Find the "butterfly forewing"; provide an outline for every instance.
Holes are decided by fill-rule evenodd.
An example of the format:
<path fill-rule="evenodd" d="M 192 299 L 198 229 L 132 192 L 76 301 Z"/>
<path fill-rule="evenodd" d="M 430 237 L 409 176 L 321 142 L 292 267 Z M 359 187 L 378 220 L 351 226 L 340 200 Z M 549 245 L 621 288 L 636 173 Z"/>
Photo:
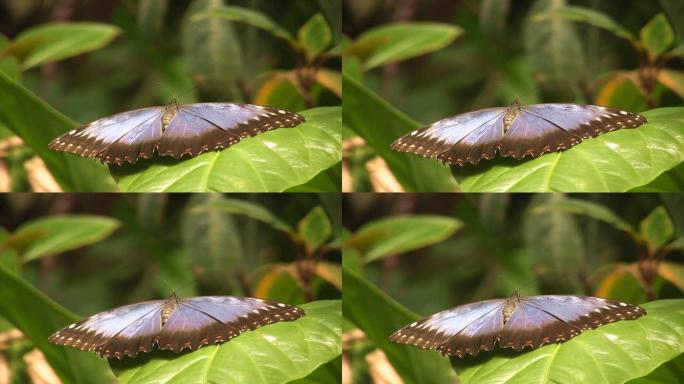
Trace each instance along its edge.
<path fill-rule="evenodd" d="M 494 348 L 494 342 L 504 324 L 500 312 L 506 300 L 499 299 L 480 302 L 461 306 L 448 310 L 440 312 L 427 318 L 420 320 L 397 331 L 390 336 L 390 340 L 397 343 L 414 345 L 426 349 L 434 349 L 446 354 L 461 356 L 466 353 L 476 354 L 482 345 L 487 350 Z"/>
<path fill-rule="evenodd" d="M 128 148 L 115 148 L 119 145 L 123 147 L 133 144 L 144 147 L 143 154 L 151 157 L 151 151 L 159 137 L 161 125 L 160 120 L 164 109 L 160 107 L 152 107 L 125 112 L 101 119 L 66 133 L 53 140 L 47 147 L 50 149 L 88 157 L 95 157 L 105 162 L 114 162 L 116 158 L 122 163 Z M 114 149 L 107 151 L 114 143 L 119 143 Z M 141 154 L 136 151 L 133 162 Z"/>
<path fill-rule="evenodd" d="M 505 112 L 505 108 L 493 108 L 479 111 L 466 113 L 449 118 L 441 120 L 428 126 L 412 132 L 398 139 L 391 145 L 391 149 L 402 152 L 406 152 L 416 154 L 425 157 L 437 157 L 449 150 L 453 146 L 460 142 L 476 131 L 475 135 L 483 135 L 477 130 L 484 126 L 493 128 L 492 123 L 496 122 Z M 465 154 L 458 154 L 458 158 L 466 158 Z M 484 135 L 497 135 L 491 132 Z"/>
<path fill-rule="evenodd" d="M 238 142 L 242 138 L 256 135 L 262 132 L 284 127 L 294 127 L 304 122 L 304 118 L 297 114 L 284 110 L 248 104 L 224 103 L 199 103 L 179 106 L 174 104 L 164 107 L 145 108 L 122 113 L 101 119 L 85 126 L 69 132 L 53 140 L 48 147 L 54 150 L 72 153 L 83 156 L 95 157 L 103 162 L 119 165 L 136 162 L 140 158 L 150 158 L 155 150 L 162 155 L 179 158 L 186 154 L 194 156 L 202 152 L 226 148 Z"/>
<path fill-rule="evenodd" d="M 152 301 L 123 306 L 94 315 L 74 324 L 68 326 L 56 332 L 48 338 L 49 342 L 55 344 L 69 346 L 83 350 L 95 351 L 105 356 L 113 356 L 117 353 L 122 356 L 130 338 L 134 340 L 138 347 L 145 347 L 144 351 L 150 351 L 154 342 L 154 338 L 161 329 L 161 323 L 153 319 L 159 318 L 164 301 L 163 300 Z M 128 348 L 129 355 L 133 356 L 138 353 L 138 349 Z M 107 349 L 100 348 L 109 342 L 113 342 Z M 145 332 L 135 333 L 136 329 L 144 330 Z"/>

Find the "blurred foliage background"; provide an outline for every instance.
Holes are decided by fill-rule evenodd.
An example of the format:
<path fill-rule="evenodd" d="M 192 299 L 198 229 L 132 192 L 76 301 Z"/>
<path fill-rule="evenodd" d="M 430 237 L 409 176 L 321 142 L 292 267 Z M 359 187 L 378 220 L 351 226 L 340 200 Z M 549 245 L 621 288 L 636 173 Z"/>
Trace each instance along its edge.
<path fill-rule="evenodd" d="M 89 0 L 7 0 L 0 3 L 0 72 L 33 92 L 55 109 L 79 122 L 89 122 L 117 112 L 154 105 L 165 105 L 175 98 L 183 103 L 216 101 L 254 103 L 299 111 L 319 106 L 341 105 L 341 66 L 338 47 L 341 36 L 341 10 L 338 1 L 321 0 L 317 1 L 281 2 L 262 0 L 186 0 L 182 1 L 154 0 L 97 1 Z M 30 162 L 35 154 L 46 157 L 42 142 L 36 139 L 38 129 L 14 128 L 15 133 L 2 126 L 1 122 L 20 125 L 10 112 L 0 109 L 0 190 L 23 191 L 30 188 L 35 191 L 59 189 L 38 161 Z M 56 159 L 44 159 L 53 174 L 58 167 Z M 25 130 L 19 139 L 16 135 L 19 129 Z M 47 132 L 60 129 L 42 127 Z M 98 188 L 108 189 L 103 181 Z M 59 174 L 56 181 L 63 183 Z"/>
<path fill-rule="evenodd" d="M 421 159 L 401 159 L 386 147 L 418 122 L 426 124 L 457 114 L 484 108 L 509 105 L 517 97 L 522 103 L 565 102 L 610 106 L 638 112 L 659 107 L 681 106 L 684 93 L 684 10 L 678 0 L 640 1 L 569 0 L 433 0 L 429 1 L 411 0 L 344 0 L 343 5 L 344 18 L 343 33 L 347 39 L 344 52 L 345 93 L 344 122 L 351 129 L 344 131 L 345 191 L 453 190 L 456 185 L 442 180 L 449 178 L 449 172 L 436 170 Z M 414 180 L 421 177 L 436 179 L 430 183 Z M 364 100 L 354 103 L 351 93 Z M 366 111 L 362 105 L 377 102 Z M 418 169 L 412 179 L 410 169 Z"/>
<path fill-rule="evenodd" d="M 44 196 L 23 194 L 0 196 L 0 267 L 7 278 L 0 279 L 0 314 L 11 316 L 14 325 L 0 317 L 0 335 L 14 335 L 14 328 L 40 330 L 46 336 L 57 329 L 50 329 L 49 302 L 27 307 L 25 293 L 11 288 L 13 276 L 43 292 L 61 305 L 81 315 L 92 314 L 121 305 L 152 299 L 165 299 L 175 290 L 182 297 L 201 295 L 230 295 L 268 298 L 293 304 L 341 298 L 340 241 L 340 197 L 332 194 L 253 195 L 181 194 L 108 195 L 66 194 Z M 11 366 L 13 382 L 24 382 L 28 368 L 21 358 L 36 346 L 44 348 L 45 340 L 31 340 L 31 332 L 25 337 L 18 336 L 4 341 L 0 357 L 4 366 Z M 79 357 L 99 359 L 81 351 Z"/>
<path fill-rule="evenodd" d="M 572 195 L 550 194 L 416 194 L 387 195 L 356 194 L 343 197 L 344 251 L 344 316 L 348 321 L 345 330 L 345 356 L 353 371 L 354 382 L 381 381 L 398 373 L 409 382 L 419 382 L 420 372 L 430 377 L 431 368 L 448 376 L 450 369 L 439 369 L 429 365 L 441 360 L 434 353 L 398 346 L 387 341 L 389 333 L 414 320 L 413 310 L 422 317 L 459 305 L 487 299 L 507 297 L 517 290 L 524 296 L 539 294 L 568 294 L 607 297 L 638 304 L 658 299 L 682 298 L 684 290 L 684 198 L 679 194 L 602 194 Z M 382 317 L 365 313 L 374 306 L 384 313 Z"/>

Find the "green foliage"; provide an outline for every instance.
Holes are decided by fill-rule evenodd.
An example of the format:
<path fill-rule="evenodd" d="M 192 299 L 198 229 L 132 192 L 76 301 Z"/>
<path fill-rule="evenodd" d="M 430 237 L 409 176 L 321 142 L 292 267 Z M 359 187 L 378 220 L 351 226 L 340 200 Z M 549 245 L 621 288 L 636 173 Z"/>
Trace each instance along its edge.
<path fill-rule="evenodd" d="M 349 335 L 355 335 L 354 327 L 360 329 L 367 338 L 351 344 L 347 353 L 354 368 L 354 382 L 365 382 L 368 378 L 364 368 L 373 369 L 369 353 L 381 348 L 394 371 L 407 383 L 453 382 L 455 372 L 462 383 L 531 382 L 543 376 L 554 382 L 585 381 L 625 382 L 636 378 L 667 377 L 677 370 L 676 358 L 684 352 L 681 292 L 684 288 L 684 268 L 677 258 L 681 240 L 672 240 L 671 233 L 681 233 L 684 222 L 676 218 L 683 207 L 681 200 L 652 194 L 588 194 L 570 198 L 561 194 L 516 194 L 393 196 L 379 195 L 346 196 L 350 214 L 345 216 L 345 225 L 350 229 L 344 244 L 343 269 L 343 315 L 349 322 Z M 458 305 L 510 295 L 515 290 L 525 296 L 540 294 L 573 294 L 612 298 L 642 305 L 649 312 L 635 321 L 621 321 L 590 330 L 566 342 L 517 352 L 498 347 L 491 351 L 482 351 L 475 357 L 449 360 L 436 352 L 388 342 L 390 334 L 417 319 Z M 403 252 L 391 251 L 392 257 L 373 263 L 363 263 L 367 251 L 384 240 L 368 229 L 397 220 L 417 220 L 411 225 L 395 226 L 386 240 L 418 238 L 428 224 L 419 224 L 422 217 L 436 209 L 453 214 L 442 218 L 460 223 L 458 232 L 421 246 L 408 248 Z M 667 366 L 656 373 L 650 373 L 659 366 Z M 394 216 L 398 210 L 404 214 L 398 218 Z"/>
<path fill-rule="evenodd" d="M 339 190 L 341 120 L 335 116 L 335 107 L 341 103 L 341 79 L 338 62 L 340 53 L 333 50 L 339 42 L 339 27 L 331 27 L 335 14 L 313 2 L 290 7 L 286 4 L 265 2 L 250 8 L 226 5 L 225 0 L 194 0 L 185 5 L 173 6 L 167 1 L 140 1 L 135 8 L 121 4 L 113 7 L 108 24 L 84 22 L 40 25 L 19 33 L 14 41 L 0 36 L 0 123 L 23 140 L 22 156 L 10 157 L 12 173 L 34 154 L 38 155 L 61 188 L 67 191 L 164 191 L 334 191 Z M 232 148 L 197 159 L 171 160 L 156 155 L 152 160 L 129 167 L 107 169 L 95 161 L 46 150 L 47 143 L 60 134 L 76 128 L 77 124 L 51 108 L 48 104 L 55 105 L 63 113 L 81 121 L 92 121 L 112 113 L 151 105 L 168 103 L 171 98 L 195 101 L 233 101 L 266 105 L 303 112 L 308 120 L 307 124 L 274 136 L 256 139 L 258 143 L 246 144 L 241 150 L 256 148 L 257 153 L 247 152 L 223 157 Z M 48 86 L 38 86 L 34 67 L 55 62 Z M 85 60 L 62 61 L 85 53 L 91 53 Z M 268 31 L 280 41 L 267 34 L 259 34 L 254 27 Z M 19 180 L 28 179 L 24 171 L 19 171 Z M 12 189 L 27 188 L 15 181 Z M 267 13 L 278 14 L 277 24 Z M 290 30 L 300 30 L 297 39 Z M 338 181 L 332 184 L 329 177 L 337 177 Z"/>
<path fill-rule="evenodd" d="M 363 9 L 357 4 L 350 4 L 349 39 L 344 52 L 344 123 L 352 130 L 351 143 L 359 136 L 367 146 L 357 145 L 347 155 L 355 190 L 366 190 L 372 185 L 397 185 L 385 181 L 394 178 L 404 191 L 524 192 L 561 191 L 583 192 L 598 191 L 681 191 L 684 187 L 675 170 L 683 161 L 681 143 L 681 110 L 655 107 L 677 106 L 684 95 L 684 74 L 672 63 L 683 51 L 675 37 L 679 30 L 674 25 L 683 9 L 666 3 L 650 3 L 640 8 L 634 2 L 621 5 L 602 3 L 591 8 L 571 5 L 566 1 L 534 0 L 527 9 L 513 8 L 510 1 L 482 1 L 466 6 L 440 1 L 429 6 L 419 5 L 408 21 L 397 24 L 375 10 Z M 560 154 L 548 154 L 534 160 L 518 161 L 499 156 L 476 166 L 452 167 L 452 181 L 443 173 L 449 169 L 435 161 L 404 153 L 391 153 L 388 147 L 395 139 L 423 125 L 412 119 L 427 123 L 468 111 L 507 105 L 514 99 L 521 99 L 526 104 L 549 102 L 569 102 L 610 106 L 639 112 L 648 117 L 649 123 L 628 132 L 616 132 L 590 139 Z M 428 23 L 417 16 L 430 15 L 429 7 L 449 12 L 439 19 L 452 22 L 436 25 L 442 36 L 423 40 L 420 28 Z M 381 157 L 386 166 L 373 163 L 373 170 L 366 164 L 375 156 Z M 611 15 L 620 13 L 619 20 Z"/>
<path fill-rule="evenodd" d="M 22 262 L 28 262 L 34 259 L 55 255 L 98 242 L 106 238 L 119 227 L 120 223 L 110 218 L 87 215 L 77 216 L 54 216 L 33 221 L 20 227 L 10 236 L 0 243 L 0 247 L 15 248 L 20 252 Z"/>
<path fill-rule="evenodd" d="M 33 203 L 37 212 L 74 212 L 70 214 L 26 220 L 21 210 L 7 212 L 2 219 L 21 224 L 13 232 L 0 227 L 0 318 L 25 333 L 24 345 L 38 347 L 64 382 L 83 383 L 108 382 L 113 379 L 103 359 L 93 353 L 47 344 L 47 337 L 60 328 L 80 318 L 47 298 L 46 293 L 64 305 L 84 315 L 134 302 L 167 297 L 171 291 L 178 291 L 181 297 L 200 295 L 232 295 L 268 298 L 301 305 L 307 315 L 293 322 L 276 323 L 241 335 L 222 345 L 204 348 L 185 354 L 157 351 L 112 363 L 120 382 L 140 382 L 152 377 L 161 380 L 169 373 L 182 383 L 199 370 L 207 374 L 199 382 L 222 382 L 259 377 L 264 383 L 323 378 L 338 370 L 341 351 L 341 298 L 342 283 L 339 248 L 329 239 L 332 233 L 331 216 L 320 206 L 339 205 L 339 198 L 313 195 L 237 195 L 230 198 L 220 195 L 148 195 L 57 196 L 52 199 L 27 196 L 23 203 Z M 298 266 L 305 260 L 314 266 L 306 277 Z M 0 206 L 17 203 L 21 197 L 4 196 Z M 317 256 L 313 262 L 302 245 L 312 240 L 311 251 Z M 22 366 L 22 351 L 10 365 Z M 40 273 L 49 264 L 50 273 Z M 295 228 L 304 228 L 301 236 Z"/>
<path fill-rule="evenodd" d="M 341 302 L 337 301 L 318 301 L 301 305 L 306 312 L 305 316 L 292 322 L 281 322 L 244 333 L 229 342 L 220 345 L 201 348 L 196 351 L 181 355 L 157 352 L 142 359 L 126 360 L 122 361 L 110 360 L 110 364 L 114 370 L 120 383 L 148 383 L 153 380 L 171 384 L 192 382 L 203 383 L 241 383 L 245 382 L 269 384 L 284 383 L 305 377 L 341 354 Z"/>
<path fill-rule="evenodd" d="M 440 242 L 453 235 L 463 224 L 458 220 L 448 217 L 425 215 L 414 215 L 412 216 L 395 216 L 367 223 L 349 238 L 347 245 L 358 249 L 363 256 L 365 262 L 370 262 L 382 258 L 410 251 Z"/>

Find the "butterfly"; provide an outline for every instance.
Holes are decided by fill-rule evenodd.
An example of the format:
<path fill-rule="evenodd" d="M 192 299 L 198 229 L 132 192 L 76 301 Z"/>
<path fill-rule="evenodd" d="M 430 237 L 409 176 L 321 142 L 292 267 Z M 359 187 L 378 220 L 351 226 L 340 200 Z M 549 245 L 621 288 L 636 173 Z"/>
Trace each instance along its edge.
<path fill-rule="evenodd" d="M 502 348 L 511 348 L 518 352 L 527 346 L 535 349 L 545 344 L 565 341 L 587 330 L 615 321 L 635 319 L 647 313 L 643 308 L 623 302 L 592 297 L 552 295 L 533 296 L 521 298 L 518 293 L 514 293 L 510 298 L 490 300 L 463 305 L 443 311 L 413 323 L 395 332 L 390 336 L 390 340 L 397 343 L 413 345 L 425 349 L 433 349 L 447 355 L 462 357 L 466 354 L 475 355 L 481 350 L 491 351 L 497 342 Z"/>
<path fill-rule="evenodd" d="M 606 132 L 623 128 L 634 128 L 647 122 L 646 118 L 635 113 L 592 105 L 566 104 L 539 104 L 523 106 L 516 99 L 512 106 L 486 109 L 462 114 L 444 119 L 405 135 L 391 144 L 391 150 L 412 153 L 425 157 L 436 158 L 446 163 L 462 166 L 467 163 L 476 164 L 482 159 L 492 159 L 498 150 L 501 156 L 521 159 L 526 156 L 537 157 L 545 153 L 565 150 L 579 143 L 585 138 L 594 137 Z"/>
<path fill-rule="evenodd" d="M 109 358 L 135 357 L 139 352 L 150 352 L 156 344 L 160 349 L 180 352 L 184 349 L 195 350 L 206 345 L 223 343 L 245 331 L 252 330 L 265 325 L 281 321 L 292 321 L 305 315 L 304 310 L 287 304 L 266 300 L 228 296 L 205 296 L 180 299 L 174 293 L 168 300 L 156 300 L 127 305 L 96 314 L 61 329 L 50 336 L 47 340 L 53 344 L 68 346 L 83 350 L 92 351 Z"/>
<path fill-rule="evenodd" d="M 134 163 L 140 158 L 150 158 L 155 151 L 164 156 L 171 156 L 177 159 L 186 154 L 194 156 L 202 152 L 226 148 L 238 142 L 243 138 L 281 127 L 293 127 L 305 122 L 304 117 L 285 110 L 249 104 L 223 103 L 202 103 L 179 105 L 175 100 L 168 105 L 145 108 L 124 112 L 106 117 L 61 135 L 48 144 L 48 148 L 57 151 L 67 152 L 86 157 L 94 157 L 104 163 L 122 165 L 126 162 Z"/>

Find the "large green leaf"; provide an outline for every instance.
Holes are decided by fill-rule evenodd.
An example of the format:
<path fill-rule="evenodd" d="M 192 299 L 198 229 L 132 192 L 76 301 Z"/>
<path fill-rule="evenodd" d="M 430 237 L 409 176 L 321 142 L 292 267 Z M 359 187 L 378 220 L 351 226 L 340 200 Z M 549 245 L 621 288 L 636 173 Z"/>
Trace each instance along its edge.
<path fill-rule="evenodd" d="M 185 15 L 182 26 L 182 36 L 184 61 L 187 65 L 190 77 L 198 80 L 202 88 L 226 99 L 238 101 L 245 101 L 238 99 L 242 94 L 238 87 L 244 69 L 243 54 L 240 44 L 240 40 L 230 21 L 218 18 L 194 19 L 194 15 L 202 14 L 219 8 L 224 5 L 224 0 L 198 0 L 192 2 Z"/>
<path fill-rule="evenodd" d="M 615 229 L 626 232 L 634 236 L 638 236 L 637 230 L 628 222 L 623 219 L 604 205 L 582 199 L 564 198 L 565 199 L 555 201 L 537 206 L 533 209 L 532 214 L 540 213 L 548 209 L 557 209 L 576 214 L 585 215 L 594 219 L 602 221 L 614 227 Z"/>
<path fill-rule="evenodd" d="M 458 26 L 440 23 L 414 22 L 412 23 L 392 23 L 373 28 L 363 33 L 349 49 L 353 51 L 359 47 L 372 46 L 376 47 L 365 58 L 365 68 L 369 69 L 390 63 L 411 58 L 441 49 L 448 45 L 464 32 Z"/>
<path fill-rule="evenodd" d="M 429 215 L 412 215 L 408 216 L 394 216 L 373 221 L 363 226 L 350 238 L 349 243 L 363 250 L 364 260 L 369 262 L 382 257 L 410 251 L 443 241 L 452 235 L 463 226 L 462 222 L 456 219 L 445 216 Z"/>
<path fill-rule="evenodd" d="M 111 165 L 110 170 L 117 180 L 122 191 L 131 192 L 196 192 L 219 191 L 258 192 L 279 192 L 294 186 L 306 183 L 320 172 L 338 163 L 341 159 L 341 113 L 339 107 L 320 107 L 300 113 L 306 118 L 306 122 L 294 128 L 283 128 L 263 133 L 251 138 L 247 138 L 225 150 L 204 153 L 193 158 L 178 160 L 156 156 L 147 160 L 143 159 L 134 164 L 121 167 Z"/>
<path fill-rule="evenodd" d="M 77 124 L 50 106 L 27 89 L 7 77 L 4 73 L 0 72 L 0 122 L 16 134 L 38 155 L 43 158 L 49 170 L 65 191 L 112 191 L 114 185 L 104 166 L 95 161 L 85 161 L 74 156 L 48 150 L 47 145 L 52 139 L 65 132 L 75 128 Z"/>
<path fill-rule="evenodd" d="M 475 167 L 453 168 L 454 175 L 460 179 L 462 191 L 475 192 L 541 192 L 558 191 L 581 192 L 623 192 L 649 183 L 661 174 L 678 165 L 684 161 L 684 108 L 660 108 L 642 114 L 648 118 L 648 123 L 634 129 L 623 129 L 586 140 L 580 144 L 561 153 L 550 153 L 533 160 L 523 161 L 498 158 L 492 161 L 484 161 Z"/>
<path fill-rule="evenodd" d="M 23 70 L 39 65 L 71 57 L 101 48 L 113 40 L 121 31 L 115 26 L 100 23 L 80 22 L 78 23 L 59 23 L 43 24 L 29 29 L 20 34 L 6 49 L 13 54 L 21 58 Z"/>
<path fill-rule="evenodd" d="M 51 216 L 31 221 L 19 227 L 8 240 L 12 243 L 12 239 L 26 239 L 26 244 L 13 244 L 22 250 L 22 261 L 26 262 L 34 259 L 64 252 L 98 242 L 107 237 L 120 226 L 119 221 L 108 217 L 89 215 L 72 215 L 70 216 Z"/>
<path fill-rule="evenodd" d="M 352 129 L 360 136 L 374 149 L 376 153 L 384 158 L 396 178 L 406 191 L 441 192 L 455 191 L 456 186 L 447 169 L 436 162 L 391 151 L 389 147 L 392 142 L 407 132 L 419 128 L 419 124 L 389 104 L 362 84 L 343 73 L 343 87 L 345 95 L 343 99 L 343 118 L 345 125 Z"/>
<path fill-rule="evenodd" d="M 684 300 L 660 300 L 643 305 L 649 314 L 635 320 L 612 323 L 584 333 L 562 344 L 552 344 L 524 353 L 516 353 L 498 350 L 481 353 L 478 357 L 454 360 L 454 365 L 461 371 L 459 376 L 463 384 L 474 383 L 482 384 L 503 383 L 511 384 L 522 383 L 621 383 L 646 375 L 662 364 L 684 353 Z M 433 352 L 434 358 L 439 359 L 437 354 Z"/>
<path fill-rule="evenodd" d="M 32 342 L 34 346 L 40 349 L 51 366 L 64 383 L 107 383 L 113 380 L 104 360 L 92 353 L 86 353 L 70 348 L 56 346 L 48 343 L 47 338 L 54 332 L 71 322 L 78 320 L 77 316 L 69 312 L 55 303 L 39 291 L 0 264 L 0 315 L 19 329 Z"/>
<path fill-rule="evenodd" d="M 368 338 L 384 351 L 393 367 L 402 378 L 406 384 L 415 384 L 452 383 L 456 382 L 456 376 L 449 365 L 448 360 L 441 358 L 429 352 L 410 346 L 391 343 L 389 339 L 390 334 L 415 320 L 419 317 L 398 303 L 346 266 L 343 266 L 343 279 L 344 283 L 343 298 L 343 309 L 344 317 L 352 322 L 365 333 Z"/>
<path fill-rule="evenodd" d="M 292 322 L 280 322 L 249 331 L 221 345 L 204 347 L 193 352 L 180 355 L 158 351 L 138 358 L 119 361 L 110 359 L 110 365 L 114 369 L 120 384 L 147 383 L 225 383 L 257 383 L 269 384 L 284 383 L 305 377 L 321 366 L 341 355 L 341 302 L 337 301 L 318 301 L 301 305 L 306 312 L 305 316 Z"/>

